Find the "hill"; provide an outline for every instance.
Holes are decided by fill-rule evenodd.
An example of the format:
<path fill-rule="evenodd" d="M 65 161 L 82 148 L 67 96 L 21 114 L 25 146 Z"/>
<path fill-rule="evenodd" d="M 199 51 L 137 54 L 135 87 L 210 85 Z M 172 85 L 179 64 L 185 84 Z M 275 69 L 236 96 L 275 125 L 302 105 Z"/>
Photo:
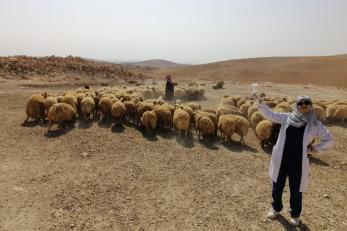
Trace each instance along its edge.
<path fill-rule="evenodd" d="M 183 64 L 180 64 L 165 60 L 161 59 L 155 59 L 151 60 L 148 60 L 139 62 L 129 63 L 123 64 L 126 65 L 141 67 L 147 67 L 156 69 L 173 68 L 184 66 L 187 66 Z"/>
<path fill-rule="evenodd" d="M 142 78 L 144 77 L 142 73 L 128 70 L 120 65 L 116 64 L 86 59 L 79 57 L 68 56 L 66 57 L 58 57 L 54 56 L 44 57 L 16 56 L 12 56 L 10 57 L 0 57 L 0 78 L 7 79 L 31 79 L 38 76 L 44 79 L 54 78 L 54 77 L 58 78 L 62 76 L 66 76 L 68 77 L 73 75 L 82 77 L 85 76 L 94 79 L 99 77 L 102 78 L 114 80 L 132 78 Z"/>
<path fill-rule="evenodd" d="M 256 58 L 231 60 L 199 65 L 194 65 L 172 68 L 163 69 L 154 71 L 153 74 L 158 77 L 170 72 L 176 79 L 184 78 L 189 79 L 196 78 L 206 80 L 224 80 L 248 82 L 273 82 L 293 84 L 304 84 L 327 85 L 340 86 L 347 87 L 347 55 L 336 55 L 334 56 L 297 57 L 278 57 Z"/>

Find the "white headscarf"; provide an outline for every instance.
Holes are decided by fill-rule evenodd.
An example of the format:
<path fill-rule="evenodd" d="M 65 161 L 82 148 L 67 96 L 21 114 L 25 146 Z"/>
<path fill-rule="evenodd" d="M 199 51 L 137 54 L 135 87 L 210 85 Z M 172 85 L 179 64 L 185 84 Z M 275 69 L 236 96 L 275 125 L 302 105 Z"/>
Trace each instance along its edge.
<path fill-rule="evenodd" d="M 316 126 L 317 122 L 317 119 L 314 113 L 312 105 L 311 106 L 311 111 L 308 111 L 310 112 L 304 114 L 300 112 L 299 112 L 297 104 L 302 101 L 307 101 L 312 102 L 311 98 L 308 96 L 304 95 L 302 96 L 298 96 L 295 101 L 295 110 L 289 114 L 289 124 L 294 126 L 297 127 L 301 127 L 307 124 L 310 127 Z"/>

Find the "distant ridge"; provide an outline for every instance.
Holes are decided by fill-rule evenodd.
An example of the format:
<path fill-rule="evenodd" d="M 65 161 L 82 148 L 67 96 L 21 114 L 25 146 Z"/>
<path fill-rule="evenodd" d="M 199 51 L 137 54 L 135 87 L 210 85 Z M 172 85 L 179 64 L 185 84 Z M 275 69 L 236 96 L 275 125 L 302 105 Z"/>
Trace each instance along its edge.
<path fill-rule="evenodd" d="M 172 62 L 167 60 L 159 59 L 151 59 L 153 60 L 148 60 L 137 62 L 128 63 L 122 64 L 126 66 L 129 65 L 131 66 L 146 67 L 159 69 L 174 68 L 178 67 L 187 66 L 184 64 L 180 64 Z"/>

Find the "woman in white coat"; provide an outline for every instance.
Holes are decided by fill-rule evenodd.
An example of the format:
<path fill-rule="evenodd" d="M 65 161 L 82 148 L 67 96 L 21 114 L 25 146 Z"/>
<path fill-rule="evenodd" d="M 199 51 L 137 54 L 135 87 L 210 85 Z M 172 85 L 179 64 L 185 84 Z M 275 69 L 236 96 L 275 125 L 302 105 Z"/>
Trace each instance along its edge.
<path fill-rule="evenodd" d="M 316 117 L 313 111 L 312 102 L 309 96 L 300 96 L 295 99 L 296 107 L 294 111 L 290 113 L 277 113 L 272 111 L 263 101 L 261 97 L 257 97 L 258 101 L 258 108 L 260 113 L 268 119 L 276 123 L 282 124 L 276 144 L 273 148 L 269 171 L 269 174 L 273 182 L 272 187 L 272 207 L 268 213 L 267 217 L 272 219 L 276 218 L 279 213 L 283 208 L 282 199 L 283 190 L 287 176 L 289 177 L 291 217 L 289 223 L 296 226 L 300 224 L 300 216 L 302 208 L 302 192 L 306 191 L 308 185 L 309 167 L 309 161 L 307 156 L 307 152 L 317 152 L 328 149 L 332 144 L 332 137 L 330 133 Z M 314 138 L 320 142 L 311 145 Z"/>

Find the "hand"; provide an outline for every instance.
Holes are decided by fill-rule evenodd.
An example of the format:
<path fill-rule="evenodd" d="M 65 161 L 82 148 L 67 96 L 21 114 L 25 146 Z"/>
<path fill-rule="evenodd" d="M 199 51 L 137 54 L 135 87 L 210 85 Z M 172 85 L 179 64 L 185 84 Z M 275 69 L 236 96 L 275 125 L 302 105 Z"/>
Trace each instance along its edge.
<path fill-rule="evenodd" d="M 258 103 L 259 104 L 263 102 L 263 99 L 260 95 L 259 97 L 256 93 L 252 95 L 252 98 L 256 99 Z"/>

